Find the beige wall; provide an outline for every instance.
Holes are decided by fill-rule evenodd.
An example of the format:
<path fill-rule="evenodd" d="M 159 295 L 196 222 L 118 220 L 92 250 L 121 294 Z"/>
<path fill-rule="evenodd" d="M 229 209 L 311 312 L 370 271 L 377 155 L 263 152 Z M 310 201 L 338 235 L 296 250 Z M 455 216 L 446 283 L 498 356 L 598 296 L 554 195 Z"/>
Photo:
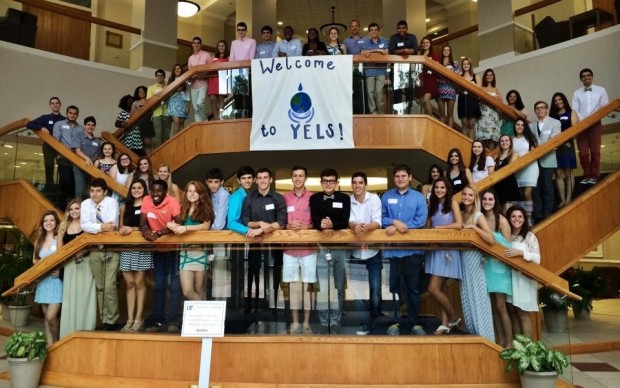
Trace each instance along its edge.
<path fill-rule="evenodd" d="M 25 117 L 35 118 L 44 113 L 49 113 L 48 101 L 51 96 L 58 96 L 63 104 L 62 112 L 68 105 L 77 105 L 80 109 L 80 120 L 90 115 L 96 116 L 98 123 L 97 130 L 113 130 L 114 121 L 119 111 L 117 104 L 123 94 L 133 94 L 135 87 L 142 84 L 147 85 L 153 83 L 153 77 L 150 71 L 146 74 L 81 60 L 23 47 L 0 41 L 0 60 L 5 75 L 12 74 L 3 78 L 3 91 L 0 97 L 0 105 L 2 109 L 0 115 L 0 126 Z"/>

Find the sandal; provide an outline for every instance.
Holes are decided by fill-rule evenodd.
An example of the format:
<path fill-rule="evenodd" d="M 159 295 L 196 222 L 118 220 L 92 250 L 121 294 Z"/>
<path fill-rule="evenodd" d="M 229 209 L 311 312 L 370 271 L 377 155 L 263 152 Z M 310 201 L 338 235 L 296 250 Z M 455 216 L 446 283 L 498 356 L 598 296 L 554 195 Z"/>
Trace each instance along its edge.
<path fill-rule="evenodd" d="M 127 332 L 131 331 L 132 326 L 134 325 L 134 321 L 127 321 L 125 325 L 121 330 L 121 332 Z"/>
<path fill-rule="evenodd" d="M 462 319 L 460 318 L 456 318 L 449 322 L 448 327 L 451 329 L 459 326 L 460 323 Z"/>
<path fill-rule="evenodd" d="M 130 331 L 135 332 L 140 332 L 144 331 L 145 325 L 144 321 L 135 321 L 130 329 Z"/>
<path fill-rule="evenodd" d="M 451 329 L 450 328 L 443 325 L 440 325 L 436 330 L 434 334 L 437 335 L 449 334 Z"/>

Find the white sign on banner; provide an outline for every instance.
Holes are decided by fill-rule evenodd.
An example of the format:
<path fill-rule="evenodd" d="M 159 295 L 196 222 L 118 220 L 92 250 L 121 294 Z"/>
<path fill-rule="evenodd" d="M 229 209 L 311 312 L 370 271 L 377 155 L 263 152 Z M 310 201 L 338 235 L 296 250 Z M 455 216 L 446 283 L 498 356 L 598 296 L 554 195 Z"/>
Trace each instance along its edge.
<path fill-rule="evenodd" d="M 353 135 L 352 96 L 352 56 L 340 55 L 334 56 L 292 57 L 259 59 L 252 60 L 252 99 L 253 111 L 250 150 L 342 149 L 354 147 Z"/>
<path fill-rule="evenodd" d="M 185 337 L 224 337 L 224 325 L 226 309 L 226 301 L 184 301 L 184 308 L 182 330 L 181 335 Z"/>

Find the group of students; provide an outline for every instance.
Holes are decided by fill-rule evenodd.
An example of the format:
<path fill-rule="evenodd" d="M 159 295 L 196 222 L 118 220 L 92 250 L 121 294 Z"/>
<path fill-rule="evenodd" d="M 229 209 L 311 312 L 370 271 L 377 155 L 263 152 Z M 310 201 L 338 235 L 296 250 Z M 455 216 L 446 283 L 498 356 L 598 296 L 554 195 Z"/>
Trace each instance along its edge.
<path fill-rule="evenodd" d="M 97 177 L 90 182 L 90 198 L 81 202 L 74 199 L 68 206 L 65 220 L 61 224 L 53 211 L 43 215 L 35 248 L 35 263 L 82 233 L 117 231 L 122 237 L 138 230 L 145 240 L 156 244 L 161 236 L 203 230 L 228 229 L 249 237 L 246 312 L 257 305 L 262 255 L 272 255 L 275 264 L 274 291 L 281 287 L 290 306 L 292 322 L 289 329 L 292 334 L 313 333 L 309 322 L 311 309 L 317 307 L 321 332 L 338 332 L 345 299 L 346 273 L 349 262 L 364 264 L 368 270 L 369 312 L 357 334 L 372 333 L 376 318 L 381 316 L 381 273 L 384 259 L 390 262 L 389 289 L 407 300 L 410 334 L 421 335 L 426 333 L 418 316 L 422 270 L 431 275 L 428 291 L 436 298 L 441 309 L 441 323 L 434 334 L 445 334 L 461 323 L 441 288 L 447 278 L 461 279 L 465 326 L 469 332 L 495 340 L 489 292 L 493 293 L 501 324 L 500 344 L 508 343 L 515 327 L 526 334 L 531 330 L 526 312 L 537 310 L 535 282 L 491 258 L 484 263 L 478 251 L 433 250 L 428 252 L 391 245 L 382 250 L 363 245 L 353 246 L 349 249 L 334 249 L 325 244 L 284 247 L 277 244 L 260 244 L 263 238 L 276 230 L 287 229 L 295 232 L 313 228 L 329 235 L 334 230 L 350 229 L 357 237 L 381 227 L 389 237 L 414 229 L 431 228 L 473 228 L 486 242 L 504 244 L 506 257 L 540 262 L 538 242 L 529 229 L 527 213 L 520 206 L 512 207 L 506 212 L 508 220 L 502 216 L 496 194 L 490 190 L 482 193 L 482 203 L 474 186 L 463 187 L 463 212 L 452 198 L 452 185 L 446 177 L 437 177 L 429 189 L 428 204 L 424 195 L 410 187 L 413 178 L 407 165 L 397 165 L 393 171 L 394 187 L 380 197 L 365 190 L 368 182 L 365 172 L 352 173 L 350 195 L 338 191 L 339 173 L 330 167 L 320 173 L 322 191 L 312 194 L 306 188 L 307 168 L 295 165 L 290 172 L 294 190 L 281 195 L 272 188 L 273 176 L 268 168 L 253 169 L 243 165 L 237 172 L 238 189 L 230 195 L 223 186 L 223 173 L 215 167 L 206 174 L 206 183 L 191 180 L 182 192 L 176 191 L 164 180 L 154 178 L 148 158 L 141 158 L 140 172 L 128 180 L 128 193 L 119 209 L 119 200 L 108 196 L 106 181 Z M 122 331 L 178 331 L 181 324 L 180 310 L 181 294 L 188 300 L 206 300 L 206 271 L 212 259 L 225 257 L 227 250 L 217 245 L 208 253 L 203 246 L 185 246 L 179 251 L 126 250 L 119 253 L 100 246 L 79 254 L 64 270 L 64 290 L 57 271 L 38 284 L 35 300 L 44 306 L 49 343 L 59 339 L 58 313 L 63 302 L 60 337 L 76 330 L 91 330 L 95 328 L 97 305 L 103 330 L 117 330 L 119 317 L 116 278 L 119 269 L 125 280 L 128 316 Z M 151 315 L 145 320 L 145 271 L 154 268 L 154 303 Z M 505 302 L 510 302 L 519 320 L 511 324 Z M 387 334 L 399 334 L 401 321 L 394 320 Z M 166 294 L 168 290 L 170 304 L 166 315 Z M 244 249 L 236 249 L 231 254 L 243 255 Z"/>

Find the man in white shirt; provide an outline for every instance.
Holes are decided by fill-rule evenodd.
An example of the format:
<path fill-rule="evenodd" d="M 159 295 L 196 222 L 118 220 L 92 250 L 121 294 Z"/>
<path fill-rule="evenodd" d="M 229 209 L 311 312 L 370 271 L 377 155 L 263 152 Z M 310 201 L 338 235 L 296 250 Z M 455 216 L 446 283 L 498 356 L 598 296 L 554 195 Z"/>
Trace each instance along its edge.
<path fill-rule="evenodd" d="M 117 322 L 119 315 L 116 281 L 119 264 L 119 252 L 103 251 L 90 251 L 90 265 L 95 280 L 98 304 L 103 330 L 112 331 L 117 330 Z M 81 203 L 80 222 L 83 232 L 95 234 L 102 232 L 109 232 L 117 230 L 119 215 L 118 201 L 107 195 L 108 186 L 103 178 L 94 178 L 89 185 L 89 192 L 90 198 L 85 200 Z"/>
<path fill-rule="evenodd" d="M 299 39 L 293 38 L 294 32 L 293 28 L 290 26 L 286 26 L 283 31 L 284 39 L 277 42 L 274 48 L 272 53 L 272 57 L 285 57 L 302 56 L 302 45 Z"/>
<path fill-rule="evenodd" d="M 351 185 L 353 193 L 351 195 L 351 209 L 349 223 L 350 228 L 356 236 L 363 236 L 366 232 L 381 228 L 381 220 L 382 214 L 381 201 L 377 194 L 366 192 L 367 180 L 367 176 L 364 172 L 358 171 L 352 174 Z M 358 335 L 367 335 L 373 328 L 375 319 L 382 315 L 381 306 L 381 284 L 382 256 L 379 250 L 373 249 L 369 249 L 363 244 L 357 249 L 352 251 L 353 259 L 362 261 L 366 266 L 368 273 L 369 297 L 369 308 L 370 314 L 369 318 L 363 321 L 360 328 L 357 332 Z"/>
<path fill-rule="evenodd" d="M 256 40 L 247 37 L 247 26 L 245 22 L 239 22 L 236 27 L 237 31 L 238 39 L 231 41 L 231 47 L 230 52 L 229 61 L 246 60 L 253 59 L 255 55 L 256 49 Z"/>
<path fill-rule="evenodd" d="M 584 172 L 584 177 L 580 184 L 595 184 L 599 178 L 600 172 L 600 153 L 602 130 L 601 120 L 597 122 L 577 136 L 577 143 L 579 154 L 580 162 Z M 576 90 L 573 95 L 572 108 L 576 113 L 580 121 L 587 117 L 609 103 L 609 99 L 606 90 L 602 87 L 593 84 L 593 72 L 590 68 L 585 68 L 580 71 L 580 78 L 584 87 Z"/>

